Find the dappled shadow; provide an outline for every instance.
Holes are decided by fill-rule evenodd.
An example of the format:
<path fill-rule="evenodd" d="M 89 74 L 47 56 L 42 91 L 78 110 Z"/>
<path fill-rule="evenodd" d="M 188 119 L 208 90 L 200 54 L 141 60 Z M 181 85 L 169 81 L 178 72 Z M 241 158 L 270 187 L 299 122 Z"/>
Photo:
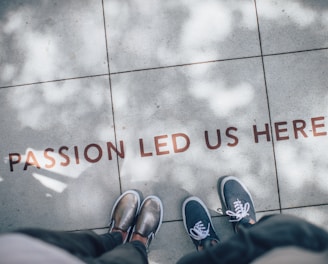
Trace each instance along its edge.
<path fill-rule="evenodd" d="M 281 184 L 282 207 L 295 207 L 314 204 L 327 203 L 327 194 L 328 186 L 326 182 L 328 167 L 325 156 L 325 150 L 327 147 L 327 136 L 328 128 L 327 124 L 328 114 L 328 109 L 327 105 L 328 99 L 326 84 L 328 80 L 327 75 L 322 69 L 326 68 L 328 56 L 327 50 L 306 53 L 304 54 L 291 54 L 283 56 L 277 56 L 265 58 L 265 64 L 267 71 L 267 79 L 272 119 L 273 123 L 285 121 L 281 128 L 285 129 L 280 140 L 276 140 L 276 152 L 279 180 Z M 295 127 L 300 127 L 300 121 L 304 127 L 301 134 L 299 129 L 295 134 Z M 295 119 L 298 124 L 293 126 Z M 276 103 L 280 101 L 284 103 Z"/>
<path fill-rule="evenodd" d="M 126 1 L 104 0 L 105 23 L 108 45 L 111 86 L 109 82 L 102 1 L 66 1 L 60 4 L 50 1 L 3 1 L 0 5 L 0 37 L 1 50 L 0 87 L 23 85 L 0 90 L 1 154 L 0 178 L 1 198 L 0 229 L 4 230 L 27 225 L 69 230 L 103 227 L 107 224 L 109 207 L 120 192 L 130 188 L 140 189 L 145 195 L 155 194 L 162 198 L 164 205 L 164 219 L 166 224 L 181 223 L 181 203 L 188 195 L 197 195 L 205 202 L 216 220 L 223 219 L 217 212 L 220 207 L 216 184 L 220 176 L 232 174 L 242 179 L 253 194 L 257 210 L 264 212 L 279 211 L 282 207 L 291 207 L 326 203 L 327 187 L 322 183 L 327 166 L 324 157 L 327 137 L 275 142 L 275 150 L 272 145 L 275 135 L 268 142 L 264 133 L 256 144 L 254 129 L 265 131 L 265 124 L 270 124 L 269 105 L 272 123 L 303 118 L 307 120 L 317 116 L 327 116 L 327 100 L 325 82 L 327 51 L 319 51 L 323 61 L 318 64 L 304 60 L 310 52 L 297 53 L 298 58 L 292 61 L 299 69 L 283 60 L 287 55 L 265 56 L 263 69 L 255 4 L 252 0 L 229 1 L 219 0 L 191 1 L 149 1 L 146 6 L 142 0 Z M 268 1 L 256 0 L 263 55 L 303 50 L 327 48 L 327 4 L 323 1 Z M 91 144 L 99 145 L 103 152 L 100 160 L 92 163 L 85 158 L 85 147 Z M 115 143 L 115 138 L 124 145 L 124 152 L 117 165 L 115 153 L 109 158 L 107 142 Z M 40 169 L 25 162 L 31 150 L 40 163 Z M 10 168 L 9 153 L 19 153 L 22 160 Z M 56 160 L 56 167 L 46 168 L 51 160 L 44 155 L 46 148 L 55 150 L 49 154 Z M 66 158 L 58 151 L 62 146 L 71 162 L 69 166 L 62 166 Z M 154 258 L 168 253 L 168 248 L 159 248 Z M 93 145 L 90 154 L 95 161 L 99 152 Z M 268 60 L 277 59 L 275 67 L 269 67 Z M 77 165 L 75 147 L 79 149 L 79 163 Z M 289 202 L 286 195 L 287 191 L 294 201 Z M 24 85 L 37 82 L 47 82 L 42 84 Z M 186 145 L 186 136 L 190 141 L 190 145 Z M 287 133 L 293 133 L 289 125 Z"/>
<path fill-rule="evenodd" d="M 55 1 L 39 1 L 35 0 L 25 1 L 15 0 L 11 1 L 1 1 L 0 6 L 1 13 L 0 20 L 0 43 L 1 47 L 0 56 L 1 65 L 0 74 L 0 87 L 21 84 L 85 76 L 108 73 L 101 1 L 96 1 L 92 3 L 88 1 L 66 1 L 59 4 Z"/>
<path fill-rule="evenodd" d="M 259 17 L 259 22 L 262 42 L 263 52 L 264 54 L 268 54 L 286 52 L 291 52 L 301 50 L 324 48 L 328 47 L 327 33 L 328 29 L 328 22 L 327 18 L 328 6 L 327 1 L 323 0 L 315 1 L 306 1 L 298 0 L 290 1 L 256 0 L 257 4 Z"/>
<path fill-rule="evenodd" d="M 200 1 L 149 1 L 146 6 L 143 1 L 117 1 L 105 1 L 108 34 L 108 38 L 111 72 L 117 72 L 198 62 L 249 56 L 260 55 L 255 10 L 253 1 L 238 0 L 233 2 L 212 0 Z"/>
<path fill-rule="evenodd" d="M 2 109 L 0 120 L 5 126 L 1 126 L 2 145 L 0 150 L 2 159 L 0 184 L 2 201 L 1 214 L 1 229 L 5 230 L 11 227 L 31 225 L 68 230 L 106 226 L 108 219 L 108 212 L 103 208 L 108 208 L 120 191 L 116 159 L 109 160 L 107 152 L 106 142 L 115 142 L 110 96 L 107 76 L 74 80 L 34 85 L 0 90 L 0 102 Z M 89 218 L 91 212 L 100 218 Z M 102 155 L 100 156 L 97 146 L 101 147 Z M 109 190 L 114 196 L 107 196 Z M 85 216 L 87 220 L 80 221 Z"/>
<path fill-rule="evenodd" d="M 247 181 L 256 198 L 258 210 L 279 209 L 275 175 L 273 153 L 271 143 L 265 141 L 258 144 L 254 142 L 252 125 L 258 125 L 260 130 L 269 121 L 264 83 L 261 62 L 259 58 L 253 59 L 197 65 L 168 69 L 122 74 L 112 76 L 113 94 L 117 104 L 115 104 L 116 128 L 118 138 L 123 138 L 127 142 L 126 157 L 121 162 L 121 171 L 122 187 L 131 188 L 136 185 L 150 193 L 159 191 L 167 209 L 166 220 L 181 219 L 180 204 L 183 195 L 177 191 L 169 195 L 170 187 L 157 190 L 156 185 L 167 181 L 174 186 L 185 190 L 191 195 L 199 195 L 214 212 L 220 206 L 216 189 L 217 179 L 221 176 L 229 174 L 237 175 Z M 172 145 L 171 134 L 182 133 L 190 138 L 190 148 L 182 153 L 174 153 Z M 168 144 L 161 149 L 171 152 L 167 155 L 156 155 L 154 137 L 160 135 L 168 135 L 166 139 L 160 141 Z M 211 144 L 216 145 L 218 141 L 217 134 L 219 128 L 221 133 L 221 146 L 215 149 L 210 149 L 206 146 L 205 131 L 208 131 Z M 138 141 L 139 138 L 143 139 L 144 151 L 153 153 L 151 157 L 141 157 Z M 226 129 L 233 128 L 228 134 Z"/>
<path fill-rule="evenodd" d="M 258 129 L 265 130 L 264 124 L 269 123 L 268 109 L 261 62 L 261 58 L 249 60 L 231 62 L 231 66 L 226 62 L 205 64 L 112 75 L 114 105 L 118 137 L 128 142 L 126 156 L 121 162 L 121 174 L 124 189 L 136 184 L 151 194 L 155 185 L 163 181 L 172 182 L 194 194 L 204 197 L 211 208 L 217 208 L 216 182 L 217 176 L 233 173 L 246 180 L 255 197 L 259 210 L 270 210 L 279 209 L 279 201 L 273 194 L 277 193 L 275 164 L 272 143 L 262 138 L 259 144 L 255 143 L 252 127 L 257 124 Z M 183 64 L 207 61 L 206 52 L 211 52 L 211 60 L 252 56 L 256 56 L 259 46 L 255 10 L 249 8 L 250 12 L 237 12 L 242 5 L 210 1 L 203 1 L 201 9 L 196 9 L 197 4 L 186 6 L 182 3 L 146 7 L 137 2 L 121 4 L 119 9 L 108 10 L 107 23 L 111 70 L 121 72 L 139 69 L 161 67 L 174 64 Z M 257 1 L 262 44 L 272 43 L 276 53 L 285 52 L 284 43 L 277 42 L 280 32 L 270 30 L 276 28 L 289 34 L 291 40 L 296 35 L 303 40 L 301 44 L 309 37 L 313 41 L 304 46 L 297 46 L 288 45 L 288 51 L 307 49 L 327 48 L 326 39 L 321 37 L 327 32 L 324 15 L 311 19 L 315 12 L 325 13 L 325 5 L 320 7 L 296 1 L 292 4 L 281 2 L 275 4 L 271 1 Z M 214 141 L 216 129 L 220 129 L 223 138 L 227 128 L 232 126 L 238 129 L 236 133 L 241 142 L 233 148 L 226 145 L 233 139 L 225 137 L 221 147 L 215 151 L 207 149 L 204 143 L 204 131 L 209 130 Z M 204 13 L 211 17 L 211 10 L 216 10 L 222 4 L 226 12 L 216 20 L 226 18 L 226 22 L 220 24 L 222 32 L 217 33 L 214 23 L 205 28 L 199 20 Z M 170 136 L 175 133 L 184 133 L 192 138 L 190 148 L 184 153 L 173 154 Z M 156 156 L 154 137 L 160 135 L 168 135 L 164 141 L 171 154 Z M 170 214 L 167 219 L 175 219 L 180 215 L 170 196 L 168 204 Z M 144 148 L 152 153 L 151 157 L 141 157 L 138 142 L 139 138 L 143 139 Z M 293 107 L 293 98 L 289 98 L 286 102 L 270 101 L 270 106 L 284 103 Z M 244 46 L 255 46 L 251 53 L 240 53 Z M 287 111 L 281 118 L 286 121 L 289 119 Z M 175 14 L 179 14 L 178 19 L 169 21 Z M 239 15 L 238 23 L 230 23 L 236 20 L 235 14 Z M 303 71 L 300 75 L 306 76 L 306 64 Z M 188 36 L 194 32 L 193 43 Z M 142 27 L 130 27 L 132 22 Z M 281 92 L 289 87 L 285 84 L 281 88 Z M 271 14 L 268 7 L 275 5 Z M 243 36 L 244 42 L 234 37 Z M 239 48 L 234 48 L 234 41 L 239 44 Z M 206 190 L 214 190 L 213 194 L 208 194 Z M 282 20 L 286 13 L 287 20 Z M 269 51 L 264 47 L 264 54 Z M 314 86 L 319 85 L 314 79 Z M 233 47 L 233 52 L 227 47 Z M 127 34 L 120 34 L 123 30 Z"/>

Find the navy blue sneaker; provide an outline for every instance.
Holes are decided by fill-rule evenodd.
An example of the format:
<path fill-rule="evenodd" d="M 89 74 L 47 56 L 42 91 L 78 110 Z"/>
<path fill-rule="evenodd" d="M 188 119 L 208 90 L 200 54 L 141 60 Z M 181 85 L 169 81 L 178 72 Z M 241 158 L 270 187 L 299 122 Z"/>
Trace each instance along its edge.
<path fill-rule="evenodd" d="M 219 239 L 215 232 L 211 219 L 211 217 L 204 203 L 197 197 L 193 196 L 186 199 L 182 206 L 182 213 L 184 225 L 187 232 L 195 245 L 197 250 L 201 248 L 208 247 L 218 243 Z"/>
<path fill-rule="evenodd" d="M 226 211 L 226 215 L 230 217 L 230 221 L 234 226 L 235 232 L 239 231 L 238 230 L 239 223 L 245 227 L 249 227 L 256 222 L 256 215 L 253 201 L 252 197 L 247 188 L 240 180 L 233 176 L 225 176 L 220 178 L 218 182 L 218 192 L 223 206 Z"/>

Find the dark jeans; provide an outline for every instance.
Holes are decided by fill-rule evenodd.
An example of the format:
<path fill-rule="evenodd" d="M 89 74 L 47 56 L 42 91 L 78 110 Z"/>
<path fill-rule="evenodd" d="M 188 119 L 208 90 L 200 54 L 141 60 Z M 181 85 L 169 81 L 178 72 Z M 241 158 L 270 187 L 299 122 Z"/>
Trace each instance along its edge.
<path fill-rule="evenodd" d="M 328 248 L 328 233 L 322 229 L 299 218 L 287 215 L 273 215 L 264 217 L 257 223 L 250 228 L 240 228 L 239 232 L 229 240 L 222 242 L 217 245 L 199 252 L 192 253 L 185 256 L 178 261 L 178 264 L 209 263 L 218 263 L 222 264 L 229 263 L 248 263 L 261 256 L 273 249 L 280 247 L 293 246 L 309 250 L 316 252 L 320 252 Z"/>
<path fill-rule="evenodd" d="M 58 247 L 77 257 L 87 263 L 106 263 L 117 264 L 121 263 L 134 264 L 144 264 L 148 263 L 148 260 L 146 248 L 141 242 L 137 241 L 130 242 L 122 245 L 122 235 L 118 232 L 101 235 L 97 235 L 91 231 L 87 232 L 81 232 L 77 233 L 53 231 L 41 229 L 22 229 L 15 232 L 17 232 L 39 239 L 47 243 Z"/>

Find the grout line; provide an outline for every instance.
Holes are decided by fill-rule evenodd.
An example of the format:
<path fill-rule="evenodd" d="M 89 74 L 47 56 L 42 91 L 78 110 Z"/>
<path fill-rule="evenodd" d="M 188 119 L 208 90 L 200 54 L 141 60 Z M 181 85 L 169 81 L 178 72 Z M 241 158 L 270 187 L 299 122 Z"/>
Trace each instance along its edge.
<path fill-rule="evenodd" d="M 279 56 L 293 54 L 309 52 L 313 52 L 317 51 L 328 50 L 328 47 L 324 48 L 317 48 L 304 50 L 294 51 L 275 53 L 265 54 L 250 56 L 232 58 L 213 60 L 207 61 L 203 61 L 191 63 L 180 64 L 155 67 L 139 69 L 123 71 L 113 72 L 109 74 L 114 75 L 128 73 L 144 71 L 153 70 L 157 70 L 170 68 L 181 67 L 196 65 L 211 63 L 240 60 L 256 58 L 270 57 L 275 56 Z M 45 81 L 17 84 L 12 85 L 0 86 L 0 89 L 13 88 L 15 87 L 28 86 L 56 82 L 74 80 L 86 78 L 92 78 L 110 75 L 107 73 L 105 74 L 99 74 L 82 76 L 76 77 L 57 79 Z M 107 53 L 107 57 L 108 69 L 109 67 L 109 61 L 108 46 L 106 46 Z M 105 31 L 105 37 L 107 34 Z M 107 43 L 107 37 L 106 39 L 106 45 Z M 104 15 L 104 9 L 103 12 Z"/>
<path fill-rule="evenodd" d="M 107 37 L 106 22 L 105 13 L 104 0 L 102 0 L 103 17 L 104 25 L 105 40 L 106 48 L 107 60 L 108 74 L 109 72 L 108 77 L 110 93 L 111 107 L 112 113 L 112 117 L 114 133 L 115 146 L 116 148 L 118 147 L 117 140 L 116 128 L 115 115 L 113 98 L 112 85 L 110 71 L 110 65 L 109 54 Z M 122 187 L 120 171 L 119 159 L 118 154 L 116 154 L 116 158 L 118 174 L 118 177 L 120 192 L 122 195 Z"/>
<path fill-rule="evenodd" d="M 313 207 L 328 206 L 328 204 L 326 203 L 322 203 L 324 204 L 316 204 L 312 205 L 298 206 L 288 207 L 282 208 L 282 210 L 286 210 L 297 209 L 309 208 Z"/>
<path fill-rule="evenodd" d="M 263 210 L 256 211 L 256 215 L 258 213 L 268 213 L 278 211 L 279 211 L 281 215 L 282 211 L 282 210 L 299 209 L 309 208 L 316 207 L 324 206 L 328 206 L 328 203 L 325 203 L 321 204 L 307 205 L 303 206 L 287 207 L 279 208 L 275 209 Z M 163 221 L 163 223 L 169 223 L 180 222 L 184 220 L 181 218 L 182 219 L 168 220 Z M 220 215 L 220 214 L 216 215 L 210 217 L 212 218 L 217 218 L 228 217 L 228 215 L 224 214 Z"/>
<path fill-rule="evenodd" d="M 297 53 L 302 53 L 315 51 L 328 50 L 328 46 L 327 48 L 319 48 L 304 50 L 286 52 L 267 54 L 263 54 L 262 49 L 262 45 L 260 42 L 261 48 L 261 55 L 255 55 L 251 56 L 239 57 L 223 59 L 204 61 L 190 63 L 171 65 L 163 66 L 147 68 L 137 69 L 124 71 L 112 72 L 111 75 L 121 74 L 128 73 L 144 71 L 151 70 L 157 70 L 169 68 L 182 67 L 196 65 L 203 64 L 220 62 L 231 61 L 248 59 L 275 56 L 285 55 Z"/>
<path fill-rule="evenodd" d="M 254 0 L 257 23 L 259 41 L 261 54 L 262 67 L 263 71 L 264 82 L 266 95 L 268 112 L 269 118 L 271 137 L 272 143 L 272 147 L 274 163 L 276 179 L 277 189 L 278 194 L 279 210 L 281 214 L 281 203 L 280 188 L 278 175 L 277 162 L 275 150 L 275 145 L 273 137 L 273 133 L 272 120 L 270 108 L 270 101 L 268 93 L 268 89 L 266 75 L 264 60 L 262 44 L 261 37 L 259 21 L 259 17 L 258 16 L 256 0 Z"/>
<path fill-rule="evenodd" d="M 274 53 L 264 54 L 261 56 L 266 57 L 277 56 L 293 54 L 309 52 L 313 52 L 317 51 L 328 50 L 328 47 L 324 48 L 317 48 L 304 50 L 292 51 L 286 52 Z"/>
<path fill-rule="evenodd" d="M 171 68 L 182 67 L 196 65 L 211 63 L 221 62 L 228 61 L 240 60 L 247 59 L 255 58 L 259 58 L 262 56 L 258 55 L 256 55 L 252 56 L 239 57 L 223 59 L 214 60 L 204 61 L 189 63 L 172 65 L 162 66 L 156 67 L 146 68 L 131 70 L 115 72 L 111 73 L 111 75 L 121 74 L 128 73 L 144 71 L 153 70 L 157 70 Z"/>
<path fill-rule="evenodd" d="M 105 74 L 100 74 L 85 76 L 74 77 L 68 78 L 59 79 L 44 81 L 28 83 L 12 85 L 4 86 L 0 87 L 0 89 L 4 89 L 18 87 L 27 86 L 43 84 L 55 82 L 59 82 L 73 80 L 89 78 L 94 78 L 104 76 L 108 76 L 109 74 L 107 73 Z"/>
<path fill-rule="evenodd" d="M 279 211 L 281 215 L 282 211 L 282 210 L 297 209 L 309 208 L 313 207 L 328 206 L 328 203 L 322 203 L 324 204 L 319 204 L 311 205 L 301 206 L 291 207 L 281 208 L 265 210 L 256 211 L 256 213 L 266 213 L 278 211 Z M 163 223 L 170 223 L 179 222 L 183 221 L 182 217 L 181 219 L 167 220 L 163 221 Z M 227 217 L 229 216 L 224 214 L 222 215 L 218 215 L 220 214 L 212 216 L 210 217 L 213 218 L 218 218 Z"/>
<path fill-rule="evenodd" d="M 301 206 L 289 207 L 278 209 L 272 209 L 266 210 L 256 211 L 256 213 L 266 213 L 271 212 L 280 211 L 280 214 L 282 214 L 281 210 L 300 209 L 307 208 L 324 206 L 328 206 L 328 203 L 322 203 L 324 204 L 320 204 Z M 77 232 L 87 230 L 97 230 L 108 229 L 108 224 L 107 226 L 101 227 L 87 228 L 83 229 L 69 230 L 66 232 Z M 183 221 L 182 217 L 181 219 L 167 220 L 163 220 L 162 223 L 176 223 L 183 222 Z M 226 215 L 214 215 L 216 216 L 211 216 L 212 220 L 214 218 L 218 218 L 229 217 Z"/>

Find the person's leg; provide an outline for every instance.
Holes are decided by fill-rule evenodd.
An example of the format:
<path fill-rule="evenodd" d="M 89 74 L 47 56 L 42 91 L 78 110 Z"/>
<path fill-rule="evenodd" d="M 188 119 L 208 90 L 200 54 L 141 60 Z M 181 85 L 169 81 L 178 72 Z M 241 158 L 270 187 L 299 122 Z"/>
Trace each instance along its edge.
<path fill-rule="evenodd" d="M 67 251 L 71 254 L 79 258 L 86 258 L 97 257 L 109 250 L 121 244 L 122 242 L 122 236 L 119 232 L 115 232 L 106 234 L 100 236 L 90 231 L 74 233 L 72 232 L 54 231 L 42 229 L 30 228 L 20 229 L 15 232 L 24 234 L 41 240 L 47 243 L 58 247 Z"/>
<path fill-rule="evenodd" d="M 111 212 L 110 220 L 109 233 L 105 234 L 99 236 L 92 232 L 80 232 L 76 233 L 70 232 L 62 232 L 39 229 L 26 229 L 18 230 L 18 232 L 31 236 L 58 247 L 67 251 L 73 255 L 82 259 L 95 258 L 100 256 L 104 253 L 111 250 L 124 242 L 128 239 L 128 235 L 133 226 L 140 207 L 140 200 L 141 200 L 139 192 L 132 190 L 128 190 L 121 195 L 116 201 Z"/>
<path fill-rule="evenodd" d="M 210 247 L 203 246 L 208 240 L 212 241 L 211 246 L 216 248 L 221 244 L 215 233 L 210 216 L 204 204 L 197 198 L 195 199 L 191 197 L 184 202 L 182 213 L 185 226 L 187 232 L 195 243 L 197 250 L 202 252 L 199 254 L 190 254 L 184 257 L 179 263 L 208 263 L 205 261 L 215 261 L 207 256 Z M 232 222 L 235 232 L 238 232 L 240 226 L 247 228 L 251 228 L 256 221 L 255 211 L 252 197 L 245 185 L 236 178 L 232 176 L 226 176 L 219 179 L 218 184 L 218 191 L 222 206 L 226 213 L 230 218 L 230 222 Z M 207 236 L 198 236 L 194 237 L 193 231 L 197 228 L 197 223 L 201 223 L 206 226 L 208 226 Z M 194 222 L 196 227 L 192 227 Z M 205 260 L 202 262 L 202 257 Z"/>
<path fill-rule="evenodd" d="M 155 196 L 148 196 L 141 205 L 136 224 L 133 229 L 131 235 L 129 242 L 119 246 L 108 252 L 104 254 L 96 260 L 98 264 L 99 263 L 104 263 L 118 264 L 122 263 L 129 264 L 147 264 L 148 260 L 147 251 L 149 247 L 151 242 L 155 236 L 158 232 L 162 222 L 163 214 L 163 208 L 161 200 Z"/>
<path fill-rule="evenodd" d="M 322 229 L 296 217 L 285 215 L 271 215 L 263 218 L 250 229 L 241 227 L 239 231 L 234 237 L 211 248 L 205 249 L 201 252 L 188 254 L 179 260 L 178 264 L 209 263 L 218 263 L 222 264 L 227 263 L 249 263 L 258 257 L 277 247 L 294 246 L 318 252 L 328 248 L 328 233 Z"/>
<path fill-rule="evenodd" d="M 105 253 L 101 256 L 96 259 L 94 263 L 105 264 L 122 264 L 120 263 L 129 264 L 148 264 L 148 257 L 146 248 L 144 244 L 140 241 L 132 241 L 134 242 L 129 242 L 121 245 L 117 247 L 112 250 Z"/>
<path fill-rule="evenodd" d="M 256 216 L 252 197 L 245 185 L 236 178 L 232 176 L 220 178 L 218 184 L 218 191 L 223 206 L 226 207 L 226 212 L 234 226 L 236 235 L 230 239 L 211 248 L 206 248 L 198 253 L 192 253 L 184 257 L 178 262 L 179 264 L 206 263 L 248 263 L 272 249 L 276 247 L 285 246 L 295 246 L 318 251 L 328 247 L 328 233 L 317 227 L 305 221 L 295 217 L 283 215 L 274 215 L 264 217 L 256 224 Z"/>

